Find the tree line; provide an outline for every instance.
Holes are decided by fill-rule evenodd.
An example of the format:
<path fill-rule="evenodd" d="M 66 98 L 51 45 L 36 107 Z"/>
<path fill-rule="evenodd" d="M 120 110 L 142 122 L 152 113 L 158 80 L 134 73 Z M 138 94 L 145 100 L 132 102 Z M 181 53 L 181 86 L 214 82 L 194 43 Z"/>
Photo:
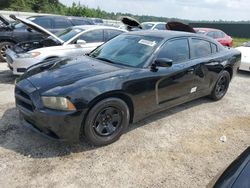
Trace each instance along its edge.
<path fill-rule="evenodd" d="M 180 21 L 185 23 L 189 23 L 194 21 L 174 18 L 159 17 L 143 15 L 144 16 L 138 15 L 127 14 L 121 13 L 117 13 L 111 12 L 111 13 L 104 11 L 99 8 L 95 9 L 94 8 L 90 8 L 79 3 L 78 4 L 74 3 L 69 7 L 66 6 L 59 2 L 59 0 L 7 0 L 9 1 L 4 0 L 0 0 L 0 10 L 9 10 L 18 11 L 31 12 L 44 13 L 57 14 L 71 16 L 94 17 L 98 18 L 118 20 L 123 16 L 130 16 L 136 19 L 141 22 L 150 21 L 168 22 L 169 21 Z M 221 20 L 219 21 L 209 21 L 210 22 L 228 23 L 225 21 Z M 240 23 L 249 23 L 249 21 L 243 21 Z M 205 22 L 207 23 L 208 21 L 199 21 L 200 22 Z M 231 23 L 233 22 L 228 22 Z"/>

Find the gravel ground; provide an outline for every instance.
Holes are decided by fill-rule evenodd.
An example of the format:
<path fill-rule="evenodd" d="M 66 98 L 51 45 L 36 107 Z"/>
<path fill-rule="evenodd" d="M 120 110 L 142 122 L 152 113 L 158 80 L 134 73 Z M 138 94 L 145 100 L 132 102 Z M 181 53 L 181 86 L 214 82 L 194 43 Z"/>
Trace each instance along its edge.
<path fill-rule="evenodd" d="M 204 98 L 176 107 L 150 117 L 138 123 L 131 125 L 129 131 L 125 134 L 114 144 L 100 148 L 94 148 L 87 145 L 69 145 L 49 140 L 20 125 L 18 114 L 15 108 L 13 91 L 15 77 L 11 76 L 11 72 L 6 69 L 6 64 L 1 63 L 0 69 L 0 187 L 128 187 L 189 187 L 196 188 L 205 187 L 214 176 L 225 167 L 250 145 L 250 73 L 240 73 L 235 77 L 225 98 L 218 102 L 213 102 L 208 99 Z M 227 142 L 221 142 L 220 137 L 226 135 Z"/>

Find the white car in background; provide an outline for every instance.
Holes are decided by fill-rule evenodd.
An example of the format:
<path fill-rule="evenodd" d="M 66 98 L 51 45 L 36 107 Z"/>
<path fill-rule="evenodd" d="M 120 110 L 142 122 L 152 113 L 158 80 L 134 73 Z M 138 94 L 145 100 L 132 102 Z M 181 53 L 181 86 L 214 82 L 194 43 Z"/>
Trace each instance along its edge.
<path fill-rule="evenodd" d="M 30 42 L 17 44 L 15 47 L 6 51 L 6 60 L 10 69 L 11 69 L 14 75 L 20 75 L 24 73 L 29 67 L 36 64 L 49 59 L 59 57 L 78 56 L 83 55 L 90 52 L 107 41 L 127 31 L 116 28 L 104 26 L 92 25 L 77 26 L 71 27 L 59 33 L 53 34 L 44 28 L 28 20 L 18 18 L 18 20 L 25 24 L 33 30 L 35 30 L 46 35 L 47 36 L 51 36 L 47 39 L 50 41 L 48 45 L 41 44 L 38 42 Z M 56 44 L 50 45 L 52 39 Z M 43 47 L 47 45 L 49 47 Z M 32 43 L 32 45 L 29 44 Z M 39 47 L 42 46 L 42 48 Z"/>
<path fill-rule="evenodd" d="M 141 23 L 142 28 L 146 30 L 166 30 L 166 22 L 145 22 Z"/>
<path fill-rule="evenodd" d="M 240 51 L 241 53 L 241 64 L 239 68 L 239 70 L 248 71 L 250 71 L 250 42 L 246 43 L 245 42 L 244 46 L 237 47 L 236 49 Z"/>

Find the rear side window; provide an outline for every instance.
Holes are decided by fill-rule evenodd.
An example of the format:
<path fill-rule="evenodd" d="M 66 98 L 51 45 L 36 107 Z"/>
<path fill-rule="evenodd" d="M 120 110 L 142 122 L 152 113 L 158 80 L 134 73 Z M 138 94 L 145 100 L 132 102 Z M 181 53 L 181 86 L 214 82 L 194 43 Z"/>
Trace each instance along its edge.
<path fill-rule="evenodd" d="M 93 23 L 91 21 L 82 19 L 73 19 L 71 20 L 74 25 L 93 25 Z"/>
<path fill-rule="evenodd" d="M 55 18 L 54 21 L 54 25 L 55 29 L 67 28 L 71 26 L 72 26 L 72 25 L 68 19 L 60 18 Z"/>
<path fill-rule="evenodd" d="M 188 60 L 190 57 L 188 39 L 177 39 L 169 41 L 161 48 L 161 49 L 159 53 L 158 58 L 167 58 L 173 60 L 174 63 L 176 63 Z"/>
<path fill-rule="evenodd" d="M 208 32 L 207 35 L 208 36 L 212 38 L 215 38 L 215 32 Z"/>
<path fill-rule="evenodd" d="M 197 58 L 209 56 L 212 53 L 211 50 L 210 42 L 200 39 L 192 39 L 191 42 L 192 40 L 193 54 L 193 58 Z"/>
<path fill-rule="evenodd" d="M 45 28 L 50 28 L 48 29 L 52 28 L 52 22 L 50 18 L 42 17 L 39 18 L 38 16 L 35 20 L 32 20 L 33 22 L 40 26 L 44 27 Z"/>
<path fill-rule="evenodd" d="M 115 37 L 123 33 L 124 32 L 117 30 L 107 29 L 105 30 L 104 31 L 104 36 L 105 42 L 110 40 Z"/>
<path fill-rule="evenodd" d="M 92 30 L 94 31 L 90 31 L 83 34 L 79 37 L 79 39 L 84 40 L 88 43 L 103 42 L 104 42 L 103 30 Z"/>
<path fill-rule="evenodd" d="M 214 53 L 218 52 L 218 49 L 216 44 L 212 43 L 211 42 L 211 47 L 212 53 Z"/>
<path fill-rule="evenodd" d="M 166 25 L 164 24 L 157 24 L 155 28 L 155 29 L 160 30 L 166 30 Z"/>

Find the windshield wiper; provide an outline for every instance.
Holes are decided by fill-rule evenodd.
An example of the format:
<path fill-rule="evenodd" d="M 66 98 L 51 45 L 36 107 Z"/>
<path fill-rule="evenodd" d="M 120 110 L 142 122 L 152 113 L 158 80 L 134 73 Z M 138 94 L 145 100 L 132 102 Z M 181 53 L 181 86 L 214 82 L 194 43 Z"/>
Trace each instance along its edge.
<path fill-rule="evenodd" d="M 94 58 L 102 61 L 104 61 L 114 64 L 118 64 L 113 61 L 109 59 L 101 57 L 96 57 Z"/>

